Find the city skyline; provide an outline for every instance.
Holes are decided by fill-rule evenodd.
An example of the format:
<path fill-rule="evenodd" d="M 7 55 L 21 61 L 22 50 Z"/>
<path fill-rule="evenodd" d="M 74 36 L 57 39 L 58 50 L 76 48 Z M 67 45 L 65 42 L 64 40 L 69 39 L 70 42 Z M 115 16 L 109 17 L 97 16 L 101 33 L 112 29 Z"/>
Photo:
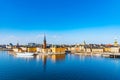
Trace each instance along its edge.
<path fill-rule="evenodd" d="M 43 34 L 45 33 L 47 37 L 47 41 L 48 43 L 63 44 L 70 44 L 81 43 L 85 40 L 88 43 L 98 43 L 103 44 L 101 43 L 111 44 L 113 43 L 115 39 L 117 39 L 119 43 L 120 39 L 120 14 L 120 10 L 119 12 L 120 4 L 119 6 L 120 1 L 118 0 L 103 0 L 99 1 L 95 0 L 90 1 L 88 0 L 60 0 L 43 0 L 45 1 L 39 0 L 22 0 L 18 1 L 14 0 L 1 0 L 0 3 L 0 40 L 0 44 L 10 43 L 14 43 L 15 44 L 19 42 L 19 43 L 24 44 L 31 42 L 40 43 L 42 43 L 43 39 Z"/>

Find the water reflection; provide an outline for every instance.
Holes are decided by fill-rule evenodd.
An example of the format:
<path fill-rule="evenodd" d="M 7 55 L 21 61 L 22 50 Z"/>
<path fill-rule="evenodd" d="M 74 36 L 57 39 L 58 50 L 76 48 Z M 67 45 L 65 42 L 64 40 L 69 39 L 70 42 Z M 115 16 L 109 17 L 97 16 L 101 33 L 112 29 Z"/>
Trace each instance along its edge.
<path fill-rule="evenodd" d="M 43 68 L 44 72 L 46 71 L 47 58 L 47 55 L 43 55 L 41 56 Z"/>
<path fill-rule="evenodd" d="M 65 54 L 51 54 L 53 55 L 39 54 L 41 55 L 36 55 L 35 58 L 36 59 L 39 61 L 40 60 L 42 60 L 42 62 L 44 73 L 46 71 L 47 61 L 49 59 L 51 59 L 52 63 L 53 62 L 63 61 L 65 58 Z"/>
<path fill-rule="evenodd" d="M 53 62 L 62 61 L 66 60 L 65 59 L 65 54 L 59 54 L 55 55 L 56 54 L 52 55 L 51 54 L 51 58 Z"/>
<path fill-rule="evenodd" d="M 52 60 L 53 62 L 60 61 L 64 60 L 65 58 L 65 54 L 54 54 L 50 55 L 40 54 L 41 55 L 37 55 L 34 57 L 38 60 L 41 60 L 42 58 L 42 61 L 46 60 L 48 58 Z"/>

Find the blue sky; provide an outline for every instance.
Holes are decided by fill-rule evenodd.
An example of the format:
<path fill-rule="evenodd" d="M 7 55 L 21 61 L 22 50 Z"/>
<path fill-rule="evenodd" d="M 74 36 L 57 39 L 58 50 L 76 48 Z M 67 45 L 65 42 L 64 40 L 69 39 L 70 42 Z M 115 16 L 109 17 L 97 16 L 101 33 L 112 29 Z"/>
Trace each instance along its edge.
<path fill-rule="evenodd" d="M 33 42 L 42 43 L 43 38 L 43 34 L 46 33 L 48 43 L 66 43 L 70 44 L 77 43 L 81 43 L 85 40 L 88 43 L 113 43 L 115 38 L 117 38 L 119 42 L 120 38 L 120 4 L 119 6 L 120 2 L 119 0 L 0 0 L 0 44 L 13 42 L 11 43 L 18 43 L 16 42 L 22 43 Z"/>

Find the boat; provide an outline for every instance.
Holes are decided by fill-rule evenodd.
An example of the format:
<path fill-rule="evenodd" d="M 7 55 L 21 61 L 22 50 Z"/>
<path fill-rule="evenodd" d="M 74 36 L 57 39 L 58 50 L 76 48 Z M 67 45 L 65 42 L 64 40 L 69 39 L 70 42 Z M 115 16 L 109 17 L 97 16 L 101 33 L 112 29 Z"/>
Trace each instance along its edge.
<path fill-rule="evenodd" d="M 95 53 L 97 54 L 93 54 L 94 56 L 99 57 L 102 55 L 99 53 Z"/>
<path fill-rule="evenodd" d="M 22 52 L 20 53 L 16 53 L 17 56 L 33 56 L 34 54 L 35 53 L 26 52 Z"/>

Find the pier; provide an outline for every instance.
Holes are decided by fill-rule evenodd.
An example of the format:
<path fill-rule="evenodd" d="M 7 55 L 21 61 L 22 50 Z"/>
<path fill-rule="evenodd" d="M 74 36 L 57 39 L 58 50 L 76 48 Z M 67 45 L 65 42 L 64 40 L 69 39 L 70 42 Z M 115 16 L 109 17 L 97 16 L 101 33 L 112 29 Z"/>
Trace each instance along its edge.
<path fill-rule="evenodd" d="M 106 57 L 115 58 L 120 58 L 120 53 L 105 53 L 101 54 L 102 57 Z"/>

